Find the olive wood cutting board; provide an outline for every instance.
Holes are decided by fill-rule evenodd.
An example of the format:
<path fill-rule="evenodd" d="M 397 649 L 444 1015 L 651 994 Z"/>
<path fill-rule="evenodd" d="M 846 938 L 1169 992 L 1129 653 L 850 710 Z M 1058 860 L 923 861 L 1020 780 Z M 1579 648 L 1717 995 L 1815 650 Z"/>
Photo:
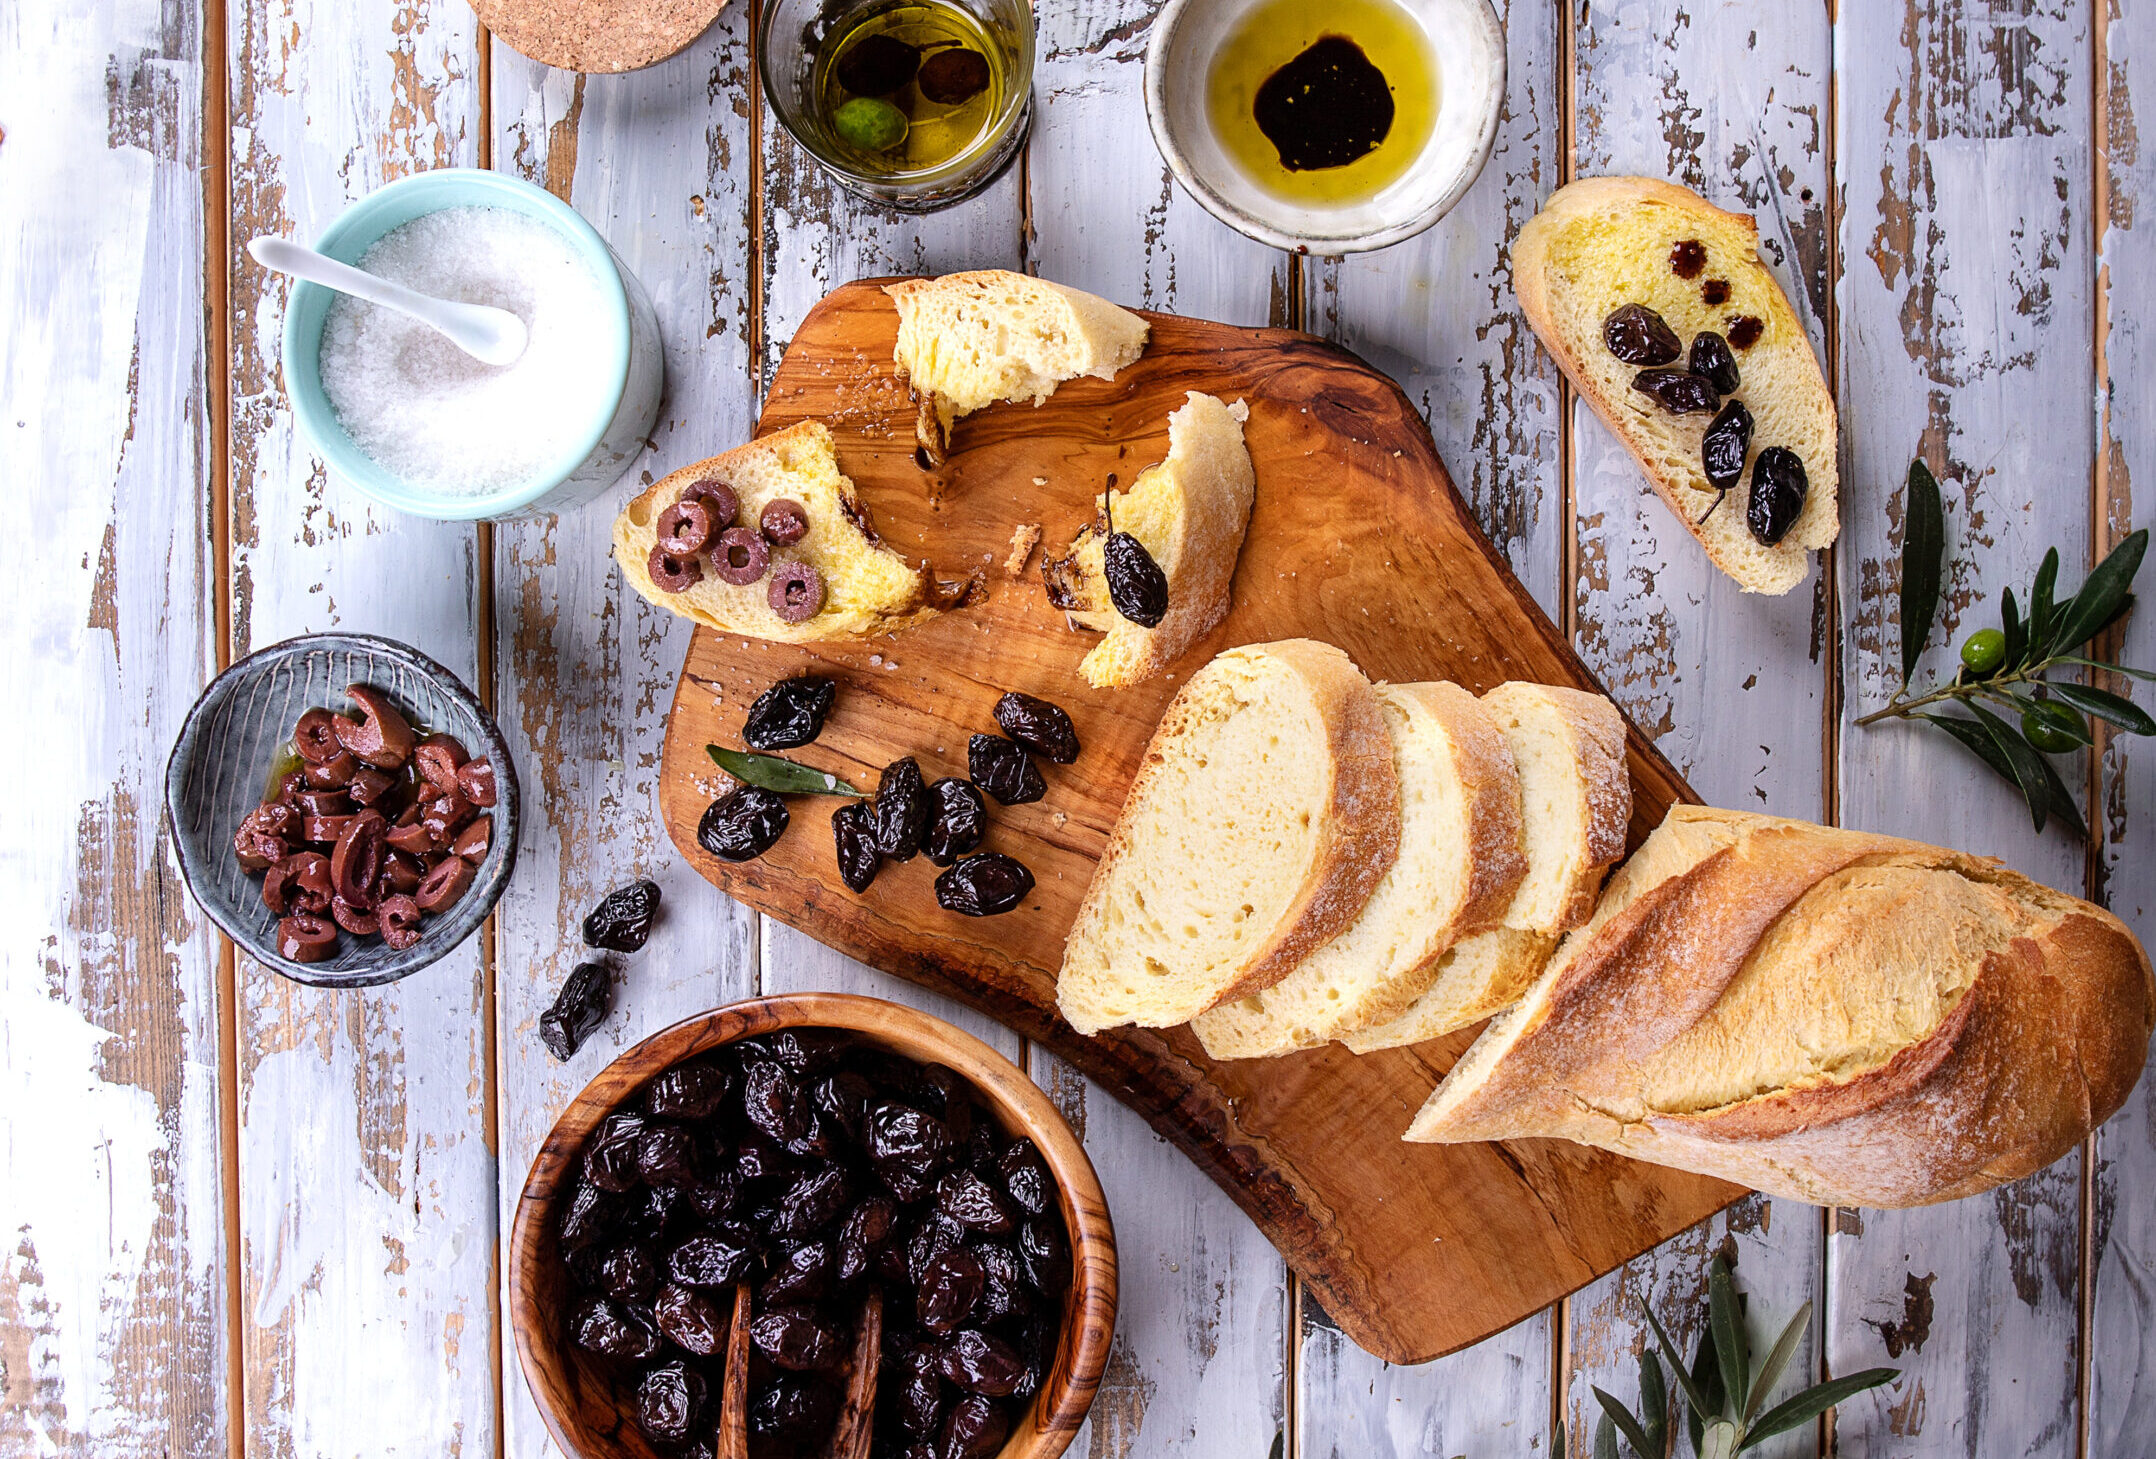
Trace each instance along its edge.
<path fill-rule="evenodd" d="M 726 893 L 861 961 L 966 1001 L 1066 1058 L 1144 1115 L 1247 1210 L 1352 1340 L 1389 1362 L 1422 1362 L 1501 1330 L 1730 1203 L 1737 1187 L 1556 1141 L 1436 1146 L 1404 1144 L 1400 1132 L 1473 1033 L 1361 1059 L 1336 1046 L 1274 1060 L 1213 1063 L 1185 1028 L 1080 1037 L 1056 1015 L 1054 988 L 1065 936 L 1155 723 L 1185 676 L 1227 646 L 1299 636 L 1340 645 L 1373 680 L 1454 680 L 1478 692 L 1510 678 L 1598 687 L 1478 530 L 1413 406 L 1391 380 L 1341 349 L 1301 333 L 1153 315 L 1146 353 L 1114 380 L 1066 383 L 1043 406 L 998 405 L 961 421 L 938 481 L 915 462 L 912 407 L 891 360 L 897 315 L 875 280 L 835 290 L 803 321 L 774 376 L 758 434 L 821 418 L 884 540 L 951 579 L 981 572 L 986 598 L 918 628 L 874 641 L 793 647 L 696 630 L 668 724 L 660 797 L 667 828 L 687 859 Z M 790 831 L 759 861 L 725 864 L 697 848 L 696 823 L 729 782 L 706 756 L 707 743 L 737 748 L 749 703 L 775 680 L 810 669 L 842 684 L 822 737 L 792 755 L 871 791 L 884 764 L 913 754 L 928 779 L 965 774 L 969 734 L 996 731 L 990 708 L 1006 689 L 1042 696 L 1069 710 L 1084 748 L 1073 766 L 1045 765 L 1046 799 L 993 812 L 986 848 L 1016 855 L 1038 880 L 1023 908 L 970 920 L 937 907 L 927 857 L 885 867 L 867 894 L 853 895 L 837 877 L 829 815 L 843 800 L 794 797 Z M 1191 389 L 1245 402 L 1258 493 L 1227 619 L 1162 678 L 1121 692 L 1089 689 L 1076 667 L 1098 636 L 1070 631 L 1045 598 L 1037 565 L 1084 523 L 1104 482 L 1128 482 L 1167 451 L 1167 417 Z M 1630 740 L 1634 845 L 1690 790 L 1636 730 Z M 1042 546 L 1018 579 L 1003 570 L 1015 526 L 1042 526 Z"/>

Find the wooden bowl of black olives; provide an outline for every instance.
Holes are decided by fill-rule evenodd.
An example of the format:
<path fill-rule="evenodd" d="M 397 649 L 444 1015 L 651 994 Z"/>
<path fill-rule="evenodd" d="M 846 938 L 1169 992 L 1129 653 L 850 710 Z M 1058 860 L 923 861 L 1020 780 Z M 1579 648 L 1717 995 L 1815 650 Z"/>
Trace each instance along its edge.
<path fill-rule="evenodd" d="M 818 992 L 743 1001 L 679 1023 L 628 1049 L 574 1099 L 549 1134 L 528 1174 L 510 1236 L 508 1295 L 518 1354 L 529 1388 L 561 1450 L 578 1459 L 1053 1459 L 1086 1417 L 1107 1360 L 1119 1284 L 1112 1226 L 1100 1185 L 1082 1146 L 1044 1093 L 1004 1056 L 943 1021 L 881 999 Z"/>

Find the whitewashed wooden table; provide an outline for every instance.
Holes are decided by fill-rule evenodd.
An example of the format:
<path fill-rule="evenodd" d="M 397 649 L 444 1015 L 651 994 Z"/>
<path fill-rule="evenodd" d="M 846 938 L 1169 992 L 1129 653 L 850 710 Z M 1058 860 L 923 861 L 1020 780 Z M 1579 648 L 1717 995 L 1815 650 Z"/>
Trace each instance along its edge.
<path fill-rule="evenodd" d="M 1140 99 L 1145 0 L 1041 0 L 1037 122 L 1024 161 L 984 196 L 927 220 L 878 213 L 831 187 L 776 128 L 753 90 L 748 0 L 679 58 L 627 78 L 553 73 L 490 41 L 461 0 L 11 0 L 0 12 L 0 679 L 24 697 L 0 721 L 0 763 L 15 767 L 0 846 L 0 1455 L 544 1455 L 550 1449 L 503 1332 L 498 1244 L 528 1160 L 560 1105 L 616 1050 L 682 1015 L 761 990 L 843 987 L 935 1004 L 719 897 L 677 860 L 652 813 L 660 736 L 688 626 L 627 591 L 607 559 L 609 503 L 548 523 L 472 528 L 393 517 L 330 478 L 296 438 L 276 365 L 284 292 L 239 251 L 255 232 L 315 233 L 352 197 L 425 167 L 487 165 L 543 182 L 600 227 L 649 288 L 668 340 L 669 395 L 641 479 L 744 440 L 793 325 L 828 287 L 860 275 L 1021 266 L 1135 306 L 1314 330 L 1361 353 L 1405 384 L 1486 529 L 1625 707 L 1709 800 L 1952 842 L 2097 898 L 2156 936 L 2156 796 L 2148 750 L 2117 742 L 2076 771 L 2098 798 L 2091 844 L 2032 832 L 2016 797 L 1946 743 L 1849 722 L 1885 697 L 1905 466 L 1920 448 L 1946 481 L 1956 641 L 2058 543 L 2071 581 L 2105 545 L 2156 516 L 2156 432 L 2143 323 L 2156 288 L 2156 157 L 2142 153 L 2136 111 L 2156 107 L 2156 0 L 1512 0 L 1508 105 L 1490 168 L 1454 215 L 1410 244 L 1351 260 L 1285 257 L 1226 231 L 1174 187 L 1148 139 Z M 1857 1214 L 1754 1199 L 1481 1346 L 1420 1368 L 1387 1368 L 1346 1344 L 1239 1212 L 1140 1121 L 1052 1058 L 972 1015 L 952 1015 L 1026 1061 L 1080 1128 L 1112 1198 L 1125 1290 L 1109 1374 L 1077 1454 L 1126 1455 L 1310 1456 L 1547 1454 L 1558 1423 L 1586 1453 L 1594 1382 L 1631 1396 L 1643 1298 L 1691 1332 L 1715 1249 L 1770 1314 L 1821 1300 L 1799 1374 L 1898 1364 L 1904 1376 L 1770 1454 L 2140 1456 L 2156 1450 L 2156 1094 L 2146 1087 L 2077 1154 L 2011 1188 L 1934 1210 Z M 301 989 L 231 954 L 185 896 L 159 809 L 163 756 L 192 697 L 223 662 L 291 634 L 335 627 L 394 635 L 447 663 L 491 697 L 535 812 L 492 933 L 403 985 L 355 994 Z M 1715 575 L 1537 347 L 1511 296 L 1505 242 L 1561 181 L 1614 170 L 1672 176 L 1760 217 L 1768 257 L 1805 314 L 1843 405 L 1843 539 L 1804 590 L 1752 600 Z M 600 893 L 639 874 L 666 888 L 665 930 L 631 964 L 613 1021 L 566 1067 L 539 1051 L 534 1020 L 576 958 L 578 919 Z M 2156 663 L 2156 622 L 2142 610 L 2128 661 Z"/>

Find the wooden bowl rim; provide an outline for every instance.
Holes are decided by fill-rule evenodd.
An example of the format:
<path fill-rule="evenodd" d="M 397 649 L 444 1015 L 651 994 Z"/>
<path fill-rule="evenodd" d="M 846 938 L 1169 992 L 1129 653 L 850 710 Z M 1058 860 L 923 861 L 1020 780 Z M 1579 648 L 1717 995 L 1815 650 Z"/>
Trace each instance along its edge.
<path fill-rule="evenodd" d="M 743 999 L 682 1019 L 625 1049 L 594 1076 L 560 1113 L 531 1163 L 514 1214 L 507 1257 L 508 1316 L 526 1386 L 557 1446 L 573 1459 L 612 1459 L 590 1454 L 571 1437 L 547 1394 L 533 1313 L 538 1300 L 524 1278 L 552 1215 L 555 1198 L 547 1188 L 567 1189 L 570 1163 L 599 1122 L 659 1071 L 729 1043 L 791 1027 L 837 1027 L 922 1051 L 908 1056 L 945 1064 L 974 1084 L 1036 1143 L 1055 1178 L 1070 1243 L 1073 1289 L 1065 1310 L 1058 1346 L 1069 1345 L 1069 1364 L 1054 1363 L 1042 1390 L 1020 1419 L 997 1459 L 1054 1459 L 1064 1451 L 1089 1412 L 1108 1361 L 1120 1291 L 1113 1223 L 1096 1171 L 1077 1136 L 1045 1092 L 1007 1057 L 967 1031 L 920 1010 L 868 995 L 804 991 Z M 550 1333 L 547 1346 L 559 1352 L 563 1345 Z"/>

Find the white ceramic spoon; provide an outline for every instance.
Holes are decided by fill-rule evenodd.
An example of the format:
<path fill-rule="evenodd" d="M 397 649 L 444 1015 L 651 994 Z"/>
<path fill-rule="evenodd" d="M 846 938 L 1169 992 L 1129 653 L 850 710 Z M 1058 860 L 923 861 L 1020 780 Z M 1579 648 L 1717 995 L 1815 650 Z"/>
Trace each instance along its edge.
<path fill-rule="evenodd" d="M 528 344 L 528 328 L 518 316 L 504 309 L 433 298 L 353 267 L 280 237 L 262 236 L 249 243 L 249 253 L 264 267 L 390 308 L 432 327 L 468 354 L 486 364 L 502 367 L 516 362 Z"/>

